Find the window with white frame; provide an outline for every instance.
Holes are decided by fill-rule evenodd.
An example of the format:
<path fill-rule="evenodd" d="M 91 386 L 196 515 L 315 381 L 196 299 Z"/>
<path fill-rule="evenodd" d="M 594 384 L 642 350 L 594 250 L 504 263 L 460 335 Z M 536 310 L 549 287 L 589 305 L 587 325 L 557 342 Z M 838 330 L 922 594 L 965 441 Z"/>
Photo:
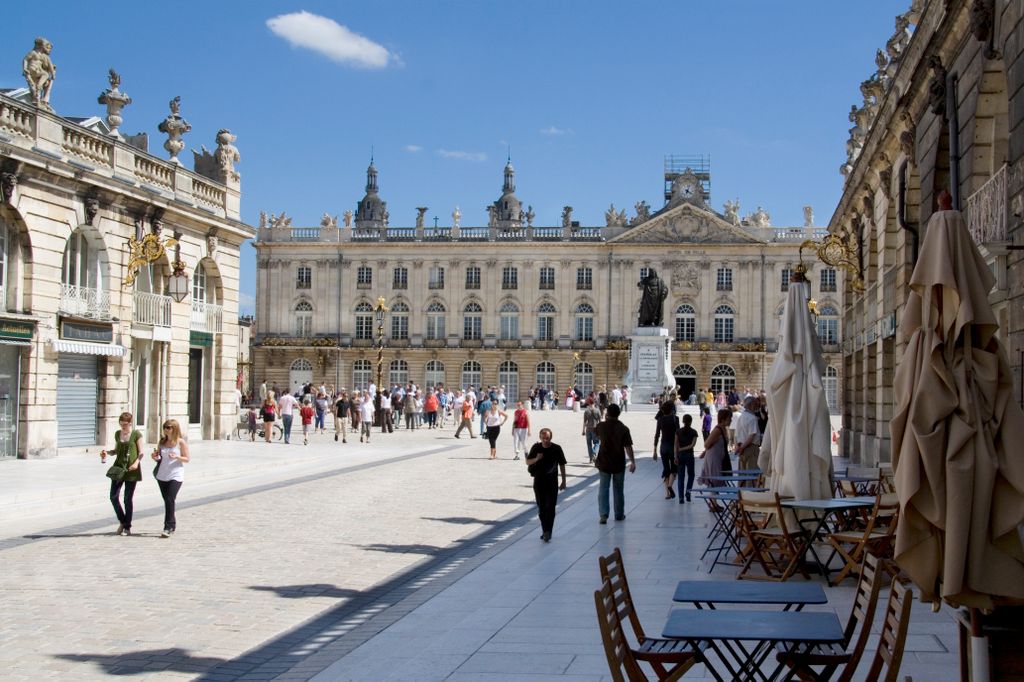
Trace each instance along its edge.
<path fill-rule="evenodd" d="M 832 366 L 827 366 L 823 379 L 824 389 L 830 413 L 835 414 L 839 413 L 839 385 L 838 372 L 836 368 Z"/>
<path fill-rule="evenodd" d="M 518 400 L 519 390 L 519 372 L 517 363 L 509 360 L 505 360 L 499 365 L 498 372 L 498 385 L 505 387 L 505 395 L 508 402 L 514 405 L 515 401 Z"/>
<path fill-rule="evenodd" d="M 504 266 L 502 273 L 502 289 L 508 290 L 517 289 L 518 287 L 518 268 L 514 266 Z"/>
<path fill-rule="evenodd" d="M 295 307 L 295 335 L 300 338 L 307 338 L 312 336 L 313 310 L 312 304 L 308 301 L 303 300 L 298 302 Z"/>
<path fill-rule="evenodd" d="M 482 309 L 480 305 L 472 301 L 464 307 L 463 316 L 463 340 L 478 340 L 482 338 Z"/>
<path fill-rule="evenodd" d="M 695 320 L 696 318 L 694 306 L 687 304 L 681 304 L 676 308 L 675 323 L 675 336 L 677 341 L 691 342 L 695 341 Z"/>
<path fill-rule="evenodd" d="M 730 366 L 725 364 L 721 364 L 714 367 L 711 374 L 711 391 L 716 394 L 720 392 L 728 393 L 734 389 L 736 385 L 736 377 L 735 370 Z"/>
<path fill-rule="evenodd" d="M 360 302 L 355 308 L 355 338 L 361 340 L 368 340 L 373 338 L 373 307 L 367 302 Z"/>
<path fill-rule="evenodd" d="M 212 303 L 213 290 L 208 287 L 206 269 L 200 264 L 194 268 L 192 283 L 192 302 Z"/>
<path fill-rule="evenodd" d="M 372 371 L 372 365 L 370 361 L 366 359 L 359 359 L 353 362 L 353 390 L 365 390 L 369 385 L 371 381 Z"/>
<path fill-rule="evenodd" d="M 442 266 L 433 266 L 429 269 L 428 276 L 428 287 L 431 289 L 443 289 L 445 285 L 445 268 Z"/>
<path fill-rule="evenodd" d="M 519 339 L 519 319 L 520 311 L 518 306 L 514 303 L 510 301 L 503 304 L 499 310 L 500 324 L 500 339 L 505 340 L 515 340 Z"/>
<path fill-rule="evenodd" d="M 556 389 L 556 371 L 555 366 L 552 362 L 544 361 L 537 365 L 536 370 L 536 384 L 541 387 L 544 387 L 550 390 Z"/>
<path fill-rule="evenodd" d="M 783 268 L 781 271 L 781 292 L 787 292 L 789 288 L 790 283 L 792 274 L 792 269 L 788 268 Z"/>
<path fill-rule="evenodd" d="M 403 302 L 397 302 L 391 308 L 391 331 L 390 338 L 397 340 L 404 340 L 409 338 L 409 306 Z"/>
<path fill-rule="evenodd" d="M 312 273 L 312 268 L 307 266 L 299 266 L 297 269 L 297 274 L 296 289 L 311 289 Z"/>
<path fill-rule="evenodd" d="M 835 345 L 839 343 L 839 313 L 837 309 L 830 305 L 826 305 L 821 308 L 817 317 L 817 335 L 822 345 Z"/>
<path fill-rule="evenodd" d="M 593 273 L 592 268 L 584 266 L 577 268 L 576 286 L 577 290 L 591 290 L 593 282 Z"/>
<path fill-rule="evenodd" d="M 426 363 L 425 369 L 424 382 L 427 387 L 435 387 L 446 383 L 445 374 L 445 367 L 444 363 L 438 360 L 431 360 Z"/>
<path fill-rule="evenodd" d="M 407 385 L 409 381 L 409 369 L 407 361 L 403 359 L 391 360 L 389 367 L 389 384 Z"/>
<path fill-rule="evenodd" d="M 732 269 L 725 267 L 717 269 L 716 284 L 716 291 L 732 291 Z"/>
<path fill-rule="evenodd" d="M 690 364 L 683 363 L 676 366 L 673 370 L 673 377 L 685 379 L 696 379 L 696 369 Z"/>
<path fill-rule="evenodd" d="M 537 340 L 542 341 L 554 341 L 554 335 L 556 309 L 553 304 L 546 302 L 540 305 L 538 309 L 537 328 Z"/>
<path fill-rule="evenodd" d="M 586 303 L 581 303 L 576 308 L 574 312 L 575 333 L 574 338 L 578 341 L 593 341 L 593 324 L 594 312 L 592 306 Z"/>
<path fill-rule="evenodd" d="M 540 277 L 539 282 L 539 288 L 542 290 L 553 290 L 555 287 L 555 267 L 545 266 L 539 269 L 539 273 Z"/>
<path fill-rule="evenodd" d="M 446 335 L 446 327 L 445 323 L 446 315 L 446 309 L 444 305 L 438 301 L 434 301 L 427 306 L 426 313 L 426 338 L 430 340 L 435 340 L 444 339 Z"/>
<path fill-rule="evenodd" d="M 825 292 L 836 292 L 837 287 L 836 280 L 836 270 L 832 268 L 822 268 L 820 271 L 820 291 Z"/>
<path fill-rule="evenodd" d="M 734 311 L 729 305 L 720 305 L 715 309 L 714 316 L 714 341 L 717 343 L 732 343 L 734 339 Z"/>
<path fill-rule="evenodd" d="M 576 387 L 586 396 L 594 390 L 594 371 L 592 365 L 586 362 L 578 362 L 575 367 L 575 373 Z"/>
<path fill-rule="evenodd" d="M 85 234 L 80 230 L 74 232 L 69 238 L 64 251 L 62 274 L 62 283 L 70 286 L 97 290 L 103 288 L 102 277 L 102 265 L 97 253 L 89 244 Z"/>
<path fill-rule="evenodd" d="M 480 363 L 476 361 L 467 361 L 462 365 L 461 381 L 461 385 L 464 389 L 470 386 L 480 388 L 482 381 L 482 369 Z"/>
<path fill-rule="evenodd" d="M 466 270 L 465 289 L 480 289 L 481 283 L 481 268 L 478 266 L 468 266 Z"/>
<path fill-rule="evenodd" d="M 392 285 L 393 289 L 408 289 L 408 269 L 405 267 L 395 267 L 393 271 L 393 283 Z"/>
<path fill-rule="evenodd" d="M 372 287 L 373 276 L 372 275 L 372 268 L 369 266 L 359 266 L 357 269 L 357 289 L 368 289 Z"/>

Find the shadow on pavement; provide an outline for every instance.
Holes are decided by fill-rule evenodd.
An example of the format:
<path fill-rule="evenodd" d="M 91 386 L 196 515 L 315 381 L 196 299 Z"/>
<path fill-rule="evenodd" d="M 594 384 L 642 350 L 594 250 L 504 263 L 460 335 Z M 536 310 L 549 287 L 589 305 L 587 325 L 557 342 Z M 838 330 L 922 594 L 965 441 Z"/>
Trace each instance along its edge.
<path fill-rule="evenodd" d="M 473 498 L 473 501 L 477 501 L 488 502 L 496 504 L 508 504 L 512 505 L 533 504 L 534 500 L 530 499 L 499 498 L 498 498 Z"/>
<path fill-rule="evenodd" d="M 360 595 L 361 591 L 357 589 L 342 588 L 331 584 L 313 584 L 278 586 L 252 585 L 247 588 L 256 591 L 275 592 L 280 597 L 289 599 L 315 597 L 326 597 L 338 599 L 346 599 Z"/>
<path fill-rule="evenodd" d="M 366 545 L 359 545 L 363 549 L 392 553 L 411 553 L 429 555 L 435 555 L 447 550 L 451 550 L 453 546 L 445 547 L 440 547 L 431 545 L 417 544 L 396 544 L 392 545 L 380 543 Z M 457 546 L 462 542 L 458 539 L 453 545 Z"/>
<path fill-rule="evenodd" d="M 211 657 L 194 657 L 186 650 L 178 648 L 137 651 L 120 654 L 57 654 L 55 658 L 69 661 L 85 663 L 94 663 L 102 667 L 106 674 L 114 676 L 137 675 L 142 673 L 177 672 L 198 674 L 228 663 L 227 659 Z"/>
<path fill-rule="evenodd" d="M 497 525 L 502 522 L 498 520 L 487 520 L 470 517 L 421 517 L 421 519 L 437 521 L 454 524 L 467 525 L 473 524 L 490 525 Z"/>

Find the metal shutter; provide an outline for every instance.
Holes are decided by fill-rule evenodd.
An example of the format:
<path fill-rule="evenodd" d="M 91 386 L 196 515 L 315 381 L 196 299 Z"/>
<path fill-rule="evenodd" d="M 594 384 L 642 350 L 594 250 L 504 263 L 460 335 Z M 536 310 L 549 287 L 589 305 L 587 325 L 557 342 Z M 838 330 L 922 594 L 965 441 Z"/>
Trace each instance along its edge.
<path fill-rule="evenodd" d="M 56 405 L 58 426 L 58 447 L 97 445 L 98 373 L 97 356 L 81 354 L 63 354 L 59 355 Z"/>

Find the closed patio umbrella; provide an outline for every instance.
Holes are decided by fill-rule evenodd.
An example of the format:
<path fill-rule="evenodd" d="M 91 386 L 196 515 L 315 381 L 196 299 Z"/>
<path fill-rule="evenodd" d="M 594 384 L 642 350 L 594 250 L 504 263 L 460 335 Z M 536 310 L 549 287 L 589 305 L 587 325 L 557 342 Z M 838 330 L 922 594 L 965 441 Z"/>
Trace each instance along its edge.
<path fill-rule="evenodd" d="M 759 458 L 771 491 L 801 499 L 831 498 L 831 428 L 823 378 L 825 367 L 821 346 L 808 306 L 810 290 L 800 265 L 797 269 L 790 284 L 781 323 L 781 336 L 776 357 L 769 371 L 766 389 L 769 423 L 762 454 Z"/>

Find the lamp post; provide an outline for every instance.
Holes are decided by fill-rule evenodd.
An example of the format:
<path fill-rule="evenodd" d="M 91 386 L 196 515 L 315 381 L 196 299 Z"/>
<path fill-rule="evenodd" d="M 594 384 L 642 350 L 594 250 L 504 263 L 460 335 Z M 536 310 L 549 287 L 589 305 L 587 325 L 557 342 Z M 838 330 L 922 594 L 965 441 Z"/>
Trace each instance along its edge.
<path fill-rule="evenodd" d="M 383 396 L 382 385 L 384 343 L 384 324 L 385 314 L 389 311 L 384 297 L 379 297 L 376 305 L 374 309 L 377 323 L 377 335 L 378 349 L 376 378 L 377 394 L 375 397 L 375 409 L 374 426 L 383 426 L 383 420 L 381 408 L 382 394 Z"/>
<path fill-rule="evenodd" d="M 172 274 L 168 281 L 168 294 L 177 302 L 181 302 L 189 295 L 189 279 L 185 271 L 185 266 L 180 257 L 180 242 L 176 242 L 175 247 L 175 260 L 172 266 Z"/>

